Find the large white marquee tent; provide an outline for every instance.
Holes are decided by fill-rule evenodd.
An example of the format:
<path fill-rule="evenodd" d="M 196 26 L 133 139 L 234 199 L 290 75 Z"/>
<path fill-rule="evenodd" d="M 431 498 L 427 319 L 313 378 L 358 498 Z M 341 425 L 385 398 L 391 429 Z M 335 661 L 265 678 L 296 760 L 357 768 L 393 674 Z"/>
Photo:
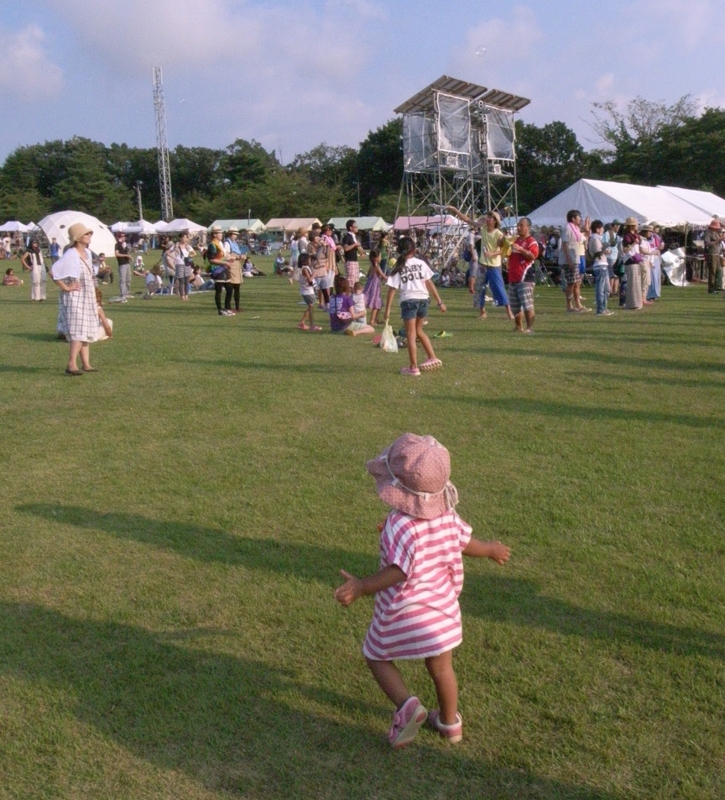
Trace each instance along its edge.
<path fill-rule="evenodd" d="M 650 187 L 599 180 L 581 179 L 574 184 L 528 215 L 535 227 L 560 226 L 565 223 L 567 211 L 577 209 L 584 215 L 607 222 L 617 219 L 623 222 L 626 217 L 633 216 L 641 223 L 648 221 L 655 222 L 664 227 L 707 226 L 715 213 L 725 215 L 725 200 L 706 192 L 698 192 L 670 187 Z"/>

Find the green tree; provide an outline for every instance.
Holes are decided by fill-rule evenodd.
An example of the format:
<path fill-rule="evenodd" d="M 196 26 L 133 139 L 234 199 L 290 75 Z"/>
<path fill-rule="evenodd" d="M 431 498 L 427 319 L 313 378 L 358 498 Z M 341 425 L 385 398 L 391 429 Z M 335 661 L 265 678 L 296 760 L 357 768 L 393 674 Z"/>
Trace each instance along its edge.
<path fill-rule="evenodd" d="M 608 176 L 628 182 L 650 184 L 662 182 L 662 169 L 668 167 L 663 160 L 663 141 L 671 137 L 673 133 L 695 118 L 695 104 L 688 94 L 671 105 L 647 100 L 639 96 L 629 102 L 622 111 L 614 101 L 593 104 L 591 128 L 600 136 L 602 147 L 598 152 L 606 166 Z"/>
<path fill-rule="evenodd" d="M 248 141 L 238 138 L 234 143 L 228 146 L 222 160 L 221 169 L 224 179 L 234 186 L 240 186 L 245 184 L 258 182 L 265 178 L 269 172 L 279 169 L 280 165 L 275 155 L 266 151 L 262 145 L 254 140 Z"/>
<path fill-rule="evenodd" d="M 402 117 L 396 117 L 374 131 L 370 132 L 360 146 L 357 161 L 357 169 L 355 177 L 359 191 L 362 214 L 370 214 L 376 198 L 387 193 L 399 191 L 402 183 L 403 171 Z"/>
<path fill-rule="evenodd" d="M 65 176 L 53 187 L 52 205 L 54 210 L 62 210 L 70 208 L 88 213 L 105 220 L 129 218 L 133 212 L 132 196 L 127 187 L 112 177 L 108 169 L 105 146 L 86 139 L 75 138 L 66 144 Z"/>
<path fill-rule="evenodd" d="M 530 212 L 583 177 L 596 177 L 600 167 L 599 158 L 595 155 L 585 153 L 574 132 L 561 121 L 552 122 L 541 127 L 516 121 L 516 142 L 519 212 Z"/>

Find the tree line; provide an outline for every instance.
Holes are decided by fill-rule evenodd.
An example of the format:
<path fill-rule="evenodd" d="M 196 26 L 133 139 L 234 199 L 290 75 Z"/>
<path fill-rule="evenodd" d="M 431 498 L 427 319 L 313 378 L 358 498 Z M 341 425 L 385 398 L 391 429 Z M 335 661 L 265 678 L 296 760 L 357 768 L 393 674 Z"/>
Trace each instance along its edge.
<path fill-rule="evenodd" d="M 207 224 L 217 218 L 241 218 L 251 213 L 252 218 L 369 215 L 394 219 L 403 172 L 402 121 L 398 116 L 368 135 L 358 148 L 321 144 L 283 166 L 274 154 L 255 141 L 238 140 L 224 149 L 178 146 L 169 153 L 175 215 Z M 687 95 L 671 105 L 636 98 L 622 110 L 613 103 L 593 104 L 591 127 L 598 140 L 596 148 L 585 150 L 573 130 L 559 120 L 542 126 L 516 121 L 519 211 L 526 214 L 581 178 L 599 178 L 647 185 L 662 184 L 725 193 L 725 110 L 711 107 L 699 114 Z M 135 148 L 122 144 L 105 145 L 82 137 L 18 147 L 0 167 L 0 219 L 38 220 L 50 212 L 70 208 L 85 211 L 108 222 L 137 219 L 136 184 L 140 181 L 145 218 L 153 221 L 161 216 L 156 148 Z"/>

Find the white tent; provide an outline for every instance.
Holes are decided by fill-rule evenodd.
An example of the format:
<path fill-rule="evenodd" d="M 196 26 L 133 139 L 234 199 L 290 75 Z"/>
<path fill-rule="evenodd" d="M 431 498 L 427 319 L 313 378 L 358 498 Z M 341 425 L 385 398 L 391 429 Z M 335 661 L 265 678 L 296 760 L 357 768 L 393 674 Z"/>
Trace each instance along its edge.
<path fill-rule="evenodd" d="M 293 233 L 300 228 L 307 230 L 311 229 L 312 224 L 317 223 L 321 225 L 321 221 L 316 218 L 272 218 L 265 225 L 267 231 L 282 231 L 286 233 Z"/>
<path fill-rule="evenodd" d="M 716 215 L 722 219 L 725 218 L 725 200 L 710 192 L 698 190 L 684 189 L 675 187 L 659 186 L 659 188 L 664 190 L 695 206 L 704 212 L 711 216 Z"/>
<path fill-rule="evenodd" d="M 131 234 L 136 234 L 153 235 L 157 233 L 157 227 L 145 220 L 141 220 L 139 221 L 126 224 L 125 232 Z"/>
<path fill-rule="evenodd" d="M 334 217 L 328 220 L 328 224 L 331 224 L 336 230 L 345 230 L 348 219 L 354 219 L 360 231 L 389 231 L 393 226 L 385 221 L 382 217 L 369 216 L 361 217 L 354 217 Z"/>
<path fill-rule="evenodd" d="M 237 227 L 240 232 L 243 231 L 256 234 L 265 231 L 265 225 L 260 219 L 250 218 L 242 219 L 223 219 L 215 220 L 207 229 L 210 233 L 213 226 L 217 226 L 221 227 L 223 231 L 227 231 L 232 227 Z"/>
<path fill-rule="evenodd" d="M 639 222 L 654 221 L 664 227 L 674 227 L 709 224 L 711 216 L 691 203 L 660 187 L 649 187 L 606 181 L 582 179 L 528 215 L 534 226 L 560 226 L 565 224 L 567 211 L 577 209 L 586 217 L 597 218 L 606 223 L 618 218 L 622 223 L 627 216 L 634 216 Z"/>
<path fill-rule="evenodd" d="M 126 233 L 129 223 L 121 221 L 119 221 L 111 225 L 109 229 L 114 233 Z"/>
<path fill-rule="evenodd" d="M 163 228 L 159 231 L 158 226 L 154 226 L 159 232 L 168 233 L 180 233 L 184 232 L 195 233 L 206 232 L 206 227 L 198 224 L 186 218 L 180 218 L 164 224 Z"/>
<path fill-rule="evenodd" d="M 68 229 L 71 225 L 80 222 L 86 225 L 93 231 L 93 235 L 90 246 L 92 251 L 97 254 L 103 253 L 107 256 L 112 256 L 115 250 L 116 240 L 109 227 L 94 217 L 85 213 L 68 210 L 49 215 L 43 218 L 38 224 L 49 241 L 54 237 L 62 249 L 69 244 Z"/>
<path fill-rule="evenodd" d="M 163 233 L 166 231 L 166 227 L 167 223 L 163 220 L 159 220 L 158 222 L 152 223 L 157 233 Z"/>
<path fill-rule="evenodd" d="M 31 229 L 29 227 L 18 221 L 8 221 L 0 227 L 0 232 L 5 233 L 18 233 L 16 232 L 25 233 Z"/>

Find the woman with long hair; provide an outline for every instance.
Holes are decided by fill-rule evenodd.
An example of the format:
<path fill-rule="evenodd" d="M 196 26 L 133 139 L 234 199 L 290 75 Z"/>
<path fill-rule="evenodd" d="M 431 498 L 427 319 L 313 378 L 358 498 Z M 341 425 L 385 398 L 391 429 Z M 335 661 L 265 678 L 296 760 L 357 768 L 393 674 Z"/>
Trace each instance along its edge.
<path fill-rule="evenodd" d="M 31 302 L 41 302 L 46 300 L 46 270 L 42 253 L 38 241 L 33 238 L 21 259 L 23 267 L 31 273 Z"/>

